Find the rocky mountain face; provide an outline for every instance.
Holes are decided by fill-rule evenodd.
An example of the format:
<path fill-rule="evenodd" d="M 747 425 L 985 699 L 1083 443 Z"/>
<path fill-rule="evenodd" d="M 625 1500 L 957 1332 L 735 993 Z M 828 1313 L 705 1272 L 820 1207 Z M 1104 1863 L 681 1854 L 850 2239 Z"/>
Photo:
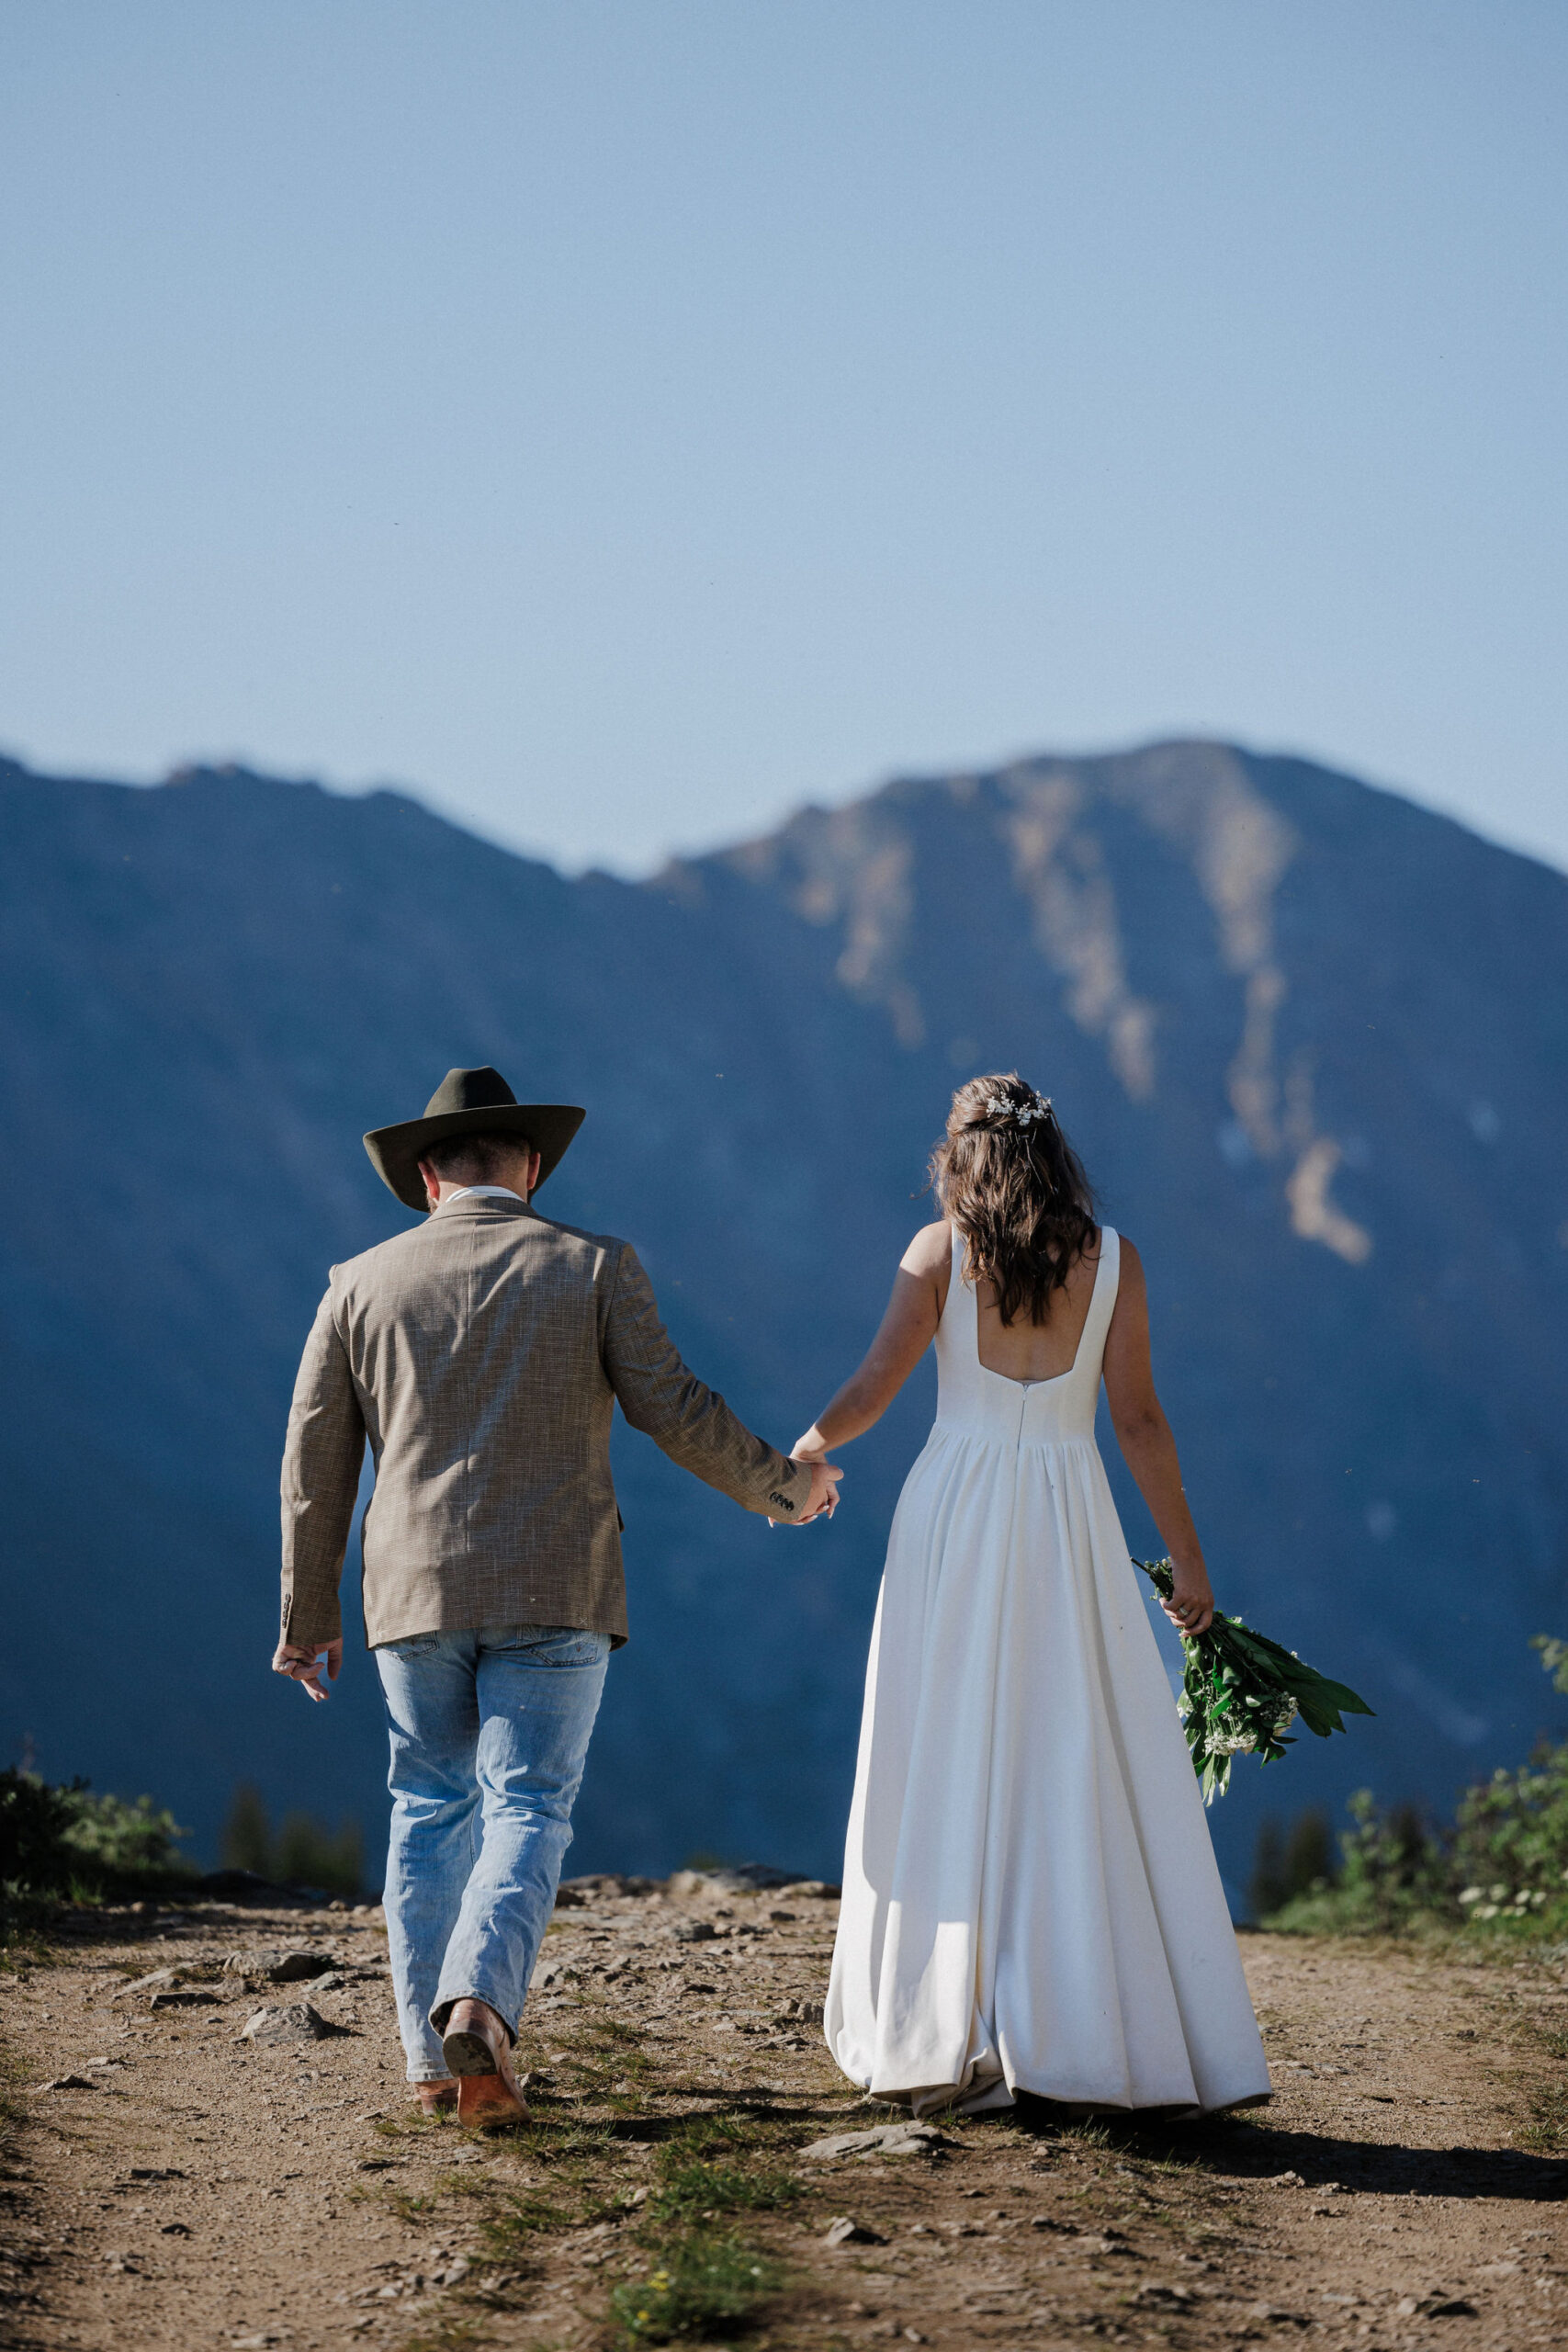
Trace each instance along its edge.
<path fill-rule="evenodd" d="M 236 1780 L 255 1781 L 274 1805 L 362 1815 L 378 1848 L 383 1762 L 374 1668 L 355 1644 L 332 1708 L 315 1711 L 265 1670 L 276 1622 L 276 1462 L 294 1366 L 328 1267 L 407 1221 L 364 1159 L 361 1130 L 416 1112 L 449 1065 L 494 1062 L 524 1095 L 584 1102 L 589 1122 L 539 1204 L 553 1217 L 635 1238 L 687 1358 L 757 1426 L 787 1445 L 860 1355 L 911 1230 L 952 1086 L 979 1069 L 1017 1067 L 1054 1096 L 1119 1226 L 1148 1265 L 1157 1373 L 1223 1601 L 1362 1690 L 1378 1718 L 1265 1774 L 1244 1763 L 1214 1826 L 1234 1882 L 1261 1811 L 1338 1800 L 1359 1783 L 1440 1805 L 1561 1713 L 1525 1642 L 1565 1622 L 1561 1574 L 1568 1514 L 1568 879 L 1390 795 L 1307 763 L 1188 741 L 1098 760 L 1039 758 L 991 774 L 910 780 L 641 884 L 558 876 L 386 793 L 354 799 L 232 771 L 188 773 L 154 790 L 0 770 L 1 1074 L 10 1184 L 0 1280 L 8 1399 L 1 1422 L 9 1638 L 0 1666 L 7 1761 L 30 1740 L 41 1770 L 168 1802 L 209 1852 Z M 889 1512 L 931 1414 L 929 1366 L 879 1430 L 846 1454 L 846 1500 L 832 1528 L 771 1532 L 619 1432 L 634 1639 L 614 1663 L 570 1867 L 663 1871 L 699 1849 L 836 1875 L 867 1633 Z M 1134 1547 L 1156 1539 L 1113 1461 Z"/>

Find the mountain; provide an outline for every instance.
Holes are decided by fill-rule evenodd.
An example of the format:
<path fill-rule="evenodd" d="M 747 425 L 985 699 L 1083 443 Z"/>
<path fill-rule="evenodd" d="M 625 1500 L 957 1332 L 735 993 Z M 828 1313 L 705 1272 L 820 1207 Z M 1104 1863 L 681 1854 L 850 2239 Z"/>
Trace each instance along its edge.
<path fill-rule="evenodd" d="M 471 836 L 397 794 L 348 797 L 233 770 L 186 772 L 155 789 L 0 770 L 1 1089 L 10 1177 L 0 1297 L 8 1379 L 0 1430 L 8 1593 L 0 1718 L 12 1758 L 30 1736 L 40 1770 L 168 1802 L 209 1853 L 235 1781 L 381 1835 L 383 1759 L 374 1669 L 354 1645 L 332 1707 L 314 1711 L 265 1670 L 276 1622 L 276 1460 L 296 1360 L 329 1265 L 406 1224 L 359 1147 L 361 1130 L 417 1111 L 449 1065 L 494 1062 L 524 1094 L 584 1102 L 590 1119 L 540 1204 L 553 1216 L 637 1240 L 678 1343 L 755 1426 L 787 1445 L 860 1355 L 911 1230 L 952 1086 L 978 1069 L 1018 1067 L 1047 1091 L 1149 1271 L 1156 1370 L 1223 1600 L 1363 1690 L 1378 1718 L 1267 1773 L 1245 1764 L 1214 1821 L 1224 1865 L 1239 1881 L 1260 1811 L 1340 1801 L 1358 1783 L 1445 1806 L 1459 1785 L 1522 1753 L 1555 1707 L 1526 1638 L 1565 1624 L 1561 1578 L 1568 1507 L 1568 879 L 1393 796 L 1309 763 L 1193 741 L 1096 759 L 1034 758 L 993 773 L 911 779 L 641 883 L 560 874 Z M 929 1365 L 877 1431 L 847 1453 L 846 1500 L 832 1529 L 770 1532 L 618 1431 L 634 1638 L 615 1660 L 581 1802 L 574 1868 L 666 1869 L 699 1848 L 836 1874 L 864 1650 L 888 1514 L 931 1410 Z M 1134 1546 L 1156 1538 L 1107 1444 Z"/>

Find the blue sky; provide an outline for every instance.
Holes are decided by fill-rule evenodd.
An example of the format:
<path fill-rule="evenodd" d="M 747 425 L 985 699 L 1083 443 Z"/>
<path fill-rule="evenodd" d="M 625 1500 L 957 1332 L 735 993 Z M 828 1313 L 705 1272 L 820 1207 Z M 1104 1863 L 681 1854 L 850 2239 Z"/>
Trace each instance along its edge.
<path fill-rule="evenodd" d="M 1568 865 L 1565 578 L 1568 12 L 1555 0 L 6 0 L 0 36 L 0 745 L 45 766 L 147 778 L 203 754 L 351 786 L 396 781 L 504 841 L 631 871 L 903 772 L 1201 729 L 1326 756 Z"/>

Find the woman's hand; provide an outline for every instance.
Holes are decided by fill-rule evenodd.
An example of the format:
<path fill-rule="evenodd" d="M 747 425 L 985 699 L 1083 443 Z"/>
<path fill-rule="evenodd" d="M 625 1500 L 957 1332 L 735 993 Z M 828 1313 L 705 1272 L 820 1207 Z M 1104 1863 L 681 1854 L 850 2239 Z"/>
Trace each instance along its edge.
<path fill-rule="evenodd" d="M 1160 1604 L 1170 1623 L 1183 1634 L 1193 1638 L 1207 1630 L 1214 1612 L 1213 1596 L 1204 1564 L 1201 1560 L 1184 1565 L 1173 1564 L 1173 1589 L 1170 1600 L 1162 1600 Z"/>

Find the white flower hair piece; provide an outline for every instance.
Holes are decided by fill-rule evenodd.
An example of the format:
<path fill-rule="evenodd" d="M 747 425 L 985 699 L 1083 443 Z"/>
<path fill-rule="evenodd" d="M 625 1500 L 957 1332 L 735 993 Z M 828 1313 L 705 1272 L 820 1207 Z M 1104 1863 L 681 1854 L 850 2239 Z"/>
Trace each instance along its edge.
<path fill-rule="evenodd" d="M 1027 1102 L 1019 1104 L 1003 1096 L 991 1095 L 985 1098 L 982 1108 L 987 1116 L 1010 1119 L 1021 1127 L 1026 1128 L 1043 1120 L 1054 1114 L 1052 1098 L 1041 1096 L 1029 1089 Z"/>

